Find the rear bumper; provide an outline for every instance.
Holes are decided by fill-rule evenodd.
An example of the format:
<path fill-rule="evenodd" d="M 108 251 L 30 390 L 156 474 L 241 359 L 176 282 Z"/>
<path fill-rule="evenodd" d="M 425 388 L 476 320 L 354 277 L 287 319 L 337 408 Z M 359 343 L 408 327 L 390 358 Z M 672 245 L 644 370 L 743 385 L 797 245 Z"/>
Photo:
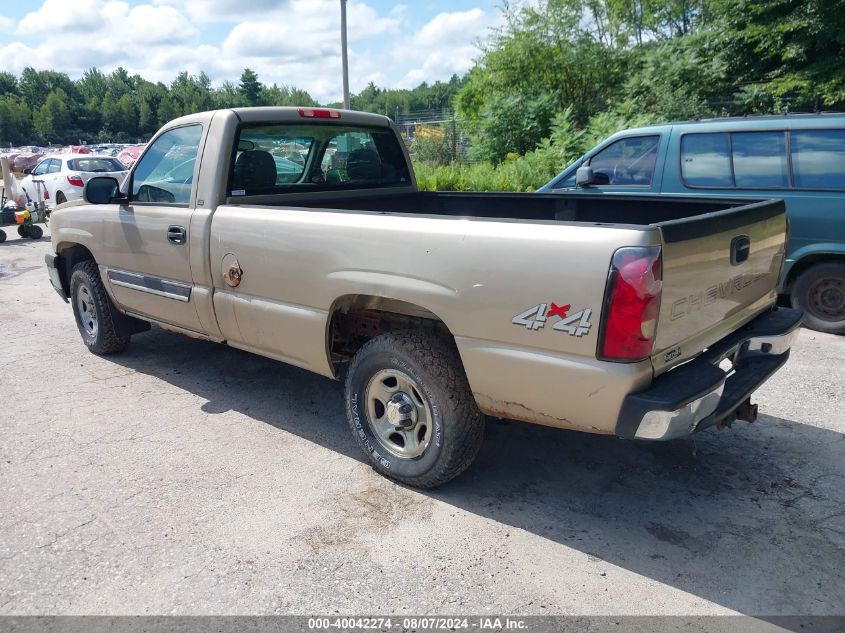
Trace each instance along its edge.
<path fill-rule="evenodd" d="M 616 424 L 616 435 L 628 439 L 669 440 L 696 432 L 733 417 L 736 410 L 762 384 L 786 362 L 800 325 L 802 312 L 789 309 L 775 309 L 758 317 L 745 326 L 715 344 L 698 357 L 656 378 L 648 390 L 626 396 Z M 717 365 L 727 357 L 733 360 L 732 374 L 727 373 Z"/>
<path fill-rule="evenodd" d="M 52 252 L 48 252 L 45 256 L 45 261 L 51 283 L 53 287 L 62 299 L 66 302 L 68 301 L 68 296 L 62 284 L 59 268 L 60 262 L 60 256 Z"/>

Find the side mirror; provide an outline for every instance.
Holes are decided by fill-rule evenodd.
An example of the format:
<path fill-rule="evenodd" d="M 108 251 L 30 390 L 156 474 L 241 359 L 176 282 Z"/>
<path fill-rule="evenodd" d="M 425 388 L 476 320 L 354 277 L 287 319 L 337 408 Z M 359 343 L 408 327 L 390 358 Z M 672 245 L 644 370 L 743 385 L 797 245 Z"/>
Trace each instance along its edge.
<path fill-rule="evenodd" d="M 32 173 L 32 169 L 30 168 L 26 168 L 28 169 L 24 169 L 22 173 L 25 175 L 29 175 Z"/>
<path fill-rule="evenodd" d="M 589 165 L 578 167 L 576 174 L 576 187 L 586 187 L 594 183 L 594 174 L 592 169 Z"/>
<path fill-rule="evenodd" d="M 112 177 L 94 177 L 87 182 L 84 189 L 84 198 L 87 203 L 94 204 L 125 203 L 129 200 L 121 194 L 118 181 Z"/>

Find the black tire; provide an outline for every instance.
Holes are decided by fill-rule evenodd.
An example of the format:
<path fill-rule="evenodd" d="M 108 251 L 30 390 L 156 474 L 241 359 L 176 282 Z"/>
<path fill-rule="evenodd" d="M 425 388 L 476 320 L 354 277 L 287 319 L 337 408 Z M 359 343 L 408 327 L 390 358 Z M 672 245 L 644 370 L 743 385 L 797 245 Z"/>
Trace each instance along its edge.
<path fill-rule="evenodd" d="M 462 473 L 475 459 L 483 440 L 485 418 L 477 407 L 454 343 L 436 335 L 417 331 L 397 331 L 379 336 L 366 343 L 353 358 L 346 377 L 345 400 L 348 423 L 359 446 L 367 457 L 372 467 L 380 473 L 403 483 L 419 488 L 431 488 L 444 484 Z M 366 399 L 372 382 L 387 372 L 398 373 L 411 381 L 414 400 L 422 403 L 418 432 L 429 436 L 421 454 L 411 457 L 394 454 L 393 449 L 374 431 L 376 422 Z M 430 413 L 430 430 L 420 425 Z M 380 419 L 386 422 L 388 415 L 383 412 Z"/>
<path fill-rule="evenodd" d="M 824 262 L 812 266 L 801 273 L 793 285 L 790 296 L 792 308 L 804 310 L 803 325 L 818 331 L 835 334 L 845 334 L 845 263 L 835 262 Z"/>
<path fill-rule="evenodd" d="M 6 233 L 2 230 L 0 230 L 0 243 L 4 242 L 5 241 L 7 237 Z"/>
<path fill-rule="evenodd" d="M 128 345 L 130 337 L 117 335 L 112 316 L 113 307 L 102 283 L 96 263 L 92 259 L 75 264 L 70 280 L 70 302 L 78 328 L 84 343 L 93 354 L 105 355 L 123 351 Z"/>
<path fill-rule="evenodd" d="M 17 227 L 17 231 L 18 235 L 22 238 L 28 237 L 29 233 L 28 226 L 27 224 L 22 224 Z"/>
<path fill-rule="evenodd" d="M 28 235 L 31 239 L 36 240 L 40 239 L 43 235 L 43 230 L 40 226 L 32 224 L 28 226 L 28 232 L 27 230 Z"/>
<path fill-rule="evenodd" d="M 56 205 L 58 205 L 67 202 L 67 200 L 64 194 L 60 191 L 56 193 L 55 202 L 56 200 Z"/>

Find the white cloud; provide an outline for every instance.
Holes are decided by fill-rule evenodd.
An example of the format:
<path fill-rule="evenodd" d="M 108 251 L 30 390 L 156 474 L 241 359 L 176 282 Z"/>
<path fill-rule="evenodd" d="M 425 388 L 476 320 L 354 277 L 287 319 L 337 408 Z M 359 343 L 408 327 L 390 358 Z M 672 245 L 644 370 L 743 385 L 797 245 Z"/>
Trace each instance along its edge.
<path fill-rule="evenodd" d="M 265 14 L 269 11 L 287 8 L 288 0 L 153 0 L 153 4 L 172 6 L 177 8 L 185 13 L 193 20 L 201 23 L 220 22 L 239 20 L 252 15 Z"/>
<path fill-rule="evenodd" d="M 15 24 L 15 20 L 4 16 L 0 15 L 0 31 L 10 31 L 14 28 Z"/>
<path fill-rule="evenodd" d="M 245 66 L 257 72 L 262 82 L 292 85 L 308 90 L 321 103 L 341 99 L 340 16 L 338 0 L 133 0 L 132 6 L 123 0 L 43 0 L 38 8 L 26 14 L 15 27 L 14 20 L 4 19 L 13 36 L 0 46 L 3 68 L 19 74 L 26 66 L 63 71 L 75 78 L 94 65 L 108 73 L 120 65 L 151 80 L 169 83 L 182 69 L 194 74 L 205 71 L 218 86 L 224 80 L 237 82 Z M 423 81 L 433 82 L 467 70 L 478 53 L 475 43 L 497 19 L 493 13 L 478 9 L 441 13 L 415 31 L 409 27 L 418 6 L 397 5 L 381 12 L 363 0 L 349 0 L 347 7 L 351 90 L 358 93 L 370 80 L 383 87 L 412 87 Z"/>
<path fill-rule="evenodd" d="M 395 56 L 412 67 L 398 82 L 399 87 L 412 88 L 424 81 L 445 80 L 455 74 L 462 74 L 471 68 L 474 60 L 479 54 L 477 42 L 488 35 L 490 29 L 500 23 L 502 17 L 484 11 L 478 7 L 465 11 L 440 13 L 418 30 L 411 38 L 408 44 L 396 49 Z"/>

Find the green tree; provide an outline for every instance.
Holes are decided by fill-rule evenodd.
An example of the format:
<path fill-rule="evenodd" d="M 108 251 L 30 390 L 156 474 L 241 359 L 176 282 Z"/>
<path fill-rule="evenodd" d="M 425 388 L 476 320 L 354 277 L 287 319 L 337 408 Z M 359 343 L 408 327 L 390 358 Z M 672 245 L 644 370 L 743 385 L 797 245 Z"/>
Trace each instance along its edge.
<path fill-rule="evenodd" d="M 252 106 L 259 105 L 259 101 L 261 90 L 261 85 L 255 72 L 246 67 L 241 76 L 238 91 L 245 101 L 247 105 Z"/>
<path fill-rule="evenodd" d="M 68 95 L 60 88 L 56 88 L 49 93 L 44 103 L 34 116 L 35 129 L 47 140 L 53 142 L 63 142 L 68 139 L 72 140 L 73 135 L 69 134 L 70 114 L 68 106 Z"/>
<path fill-rule="evenodd" d="M 24 101 L 18 97 L 9 94 L 0 96 L 0 144 L 4 145 L 11 144 L 24 144 L 32 138 L 33 130 L 31 111 Z"/>
<path fill-rule="evenodd" d="M 0 96 L 7 95 L 18 95 L 18 84 L 16 76 L 8 72 L 4 71 L 0 73 Z"/>

